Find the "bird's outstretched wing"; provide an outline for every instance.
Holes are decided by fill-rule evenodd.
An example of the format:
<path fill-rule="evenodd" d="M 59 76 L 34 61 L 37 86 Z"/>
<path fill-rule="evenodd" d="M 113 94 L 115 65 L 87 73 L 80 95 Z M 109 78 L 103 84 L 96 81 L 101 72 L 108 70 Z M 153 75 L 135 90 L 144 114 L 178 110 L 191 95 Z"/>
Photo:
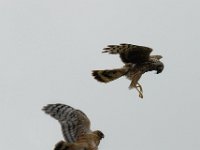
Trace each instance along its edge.
<path fill-rule="evenodd" d="M 152 52 L 152 49 L 148 47 L 141 46 L 129 44 L 122 44 L 118 45 L 109 45 L 105 48 L 102 50 L 104 50 L 103 53 L 115 54 L 119 54 L 121 59 L 124 63 L 134 63 L 132 64 L 142 63 L 148 60 L 151 52 Z"/>
<path fill-rule="evenodd" d="M 60 122 L 64 138 L 69 143 L 77 142 L 75 141 L 81 136 L 89 132 L 91 132 L 90 127 L 90 121 L 86 115 L 81 111 L 73 108 L 70 106 L 62 104 L 50 104 L 48 105 L 43 107 L 42 111 L 43 110 L 48 114 L 59 121 Z"/>

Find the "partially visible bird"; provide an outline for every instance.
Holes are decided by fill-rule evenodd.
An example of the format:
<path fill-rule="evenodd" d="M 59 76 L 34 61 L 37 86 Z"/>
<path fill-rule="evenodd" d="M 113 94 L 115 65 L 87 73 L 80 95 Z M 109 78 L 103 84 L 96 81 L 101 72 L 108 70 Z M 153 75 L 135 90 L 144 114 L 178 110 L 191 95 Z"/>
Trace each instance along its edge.
<path fill-rule="evenodd" d="M 121 44 L 119 45 L 109 45 L 105 48 L 104 48 L 102 53 L 117 54 L 119 54 L 122 61 L 125 65 L 121 68 L 109 70 L 94 70 L 93 69 L 92 74 L 96 80 L 101 81 L 99 82 L 107 83 L 116 79 L 120 78 L 121 76 L 125 76 L 129 79 L 131 80 L 131 85 L 130 83 L 129 89 L 136 88 L 136 89 L 139 93 L 139 97 L 143 99 L 143 91 L 142 87 L 138 82 L 142 75 L 146 72 L 155 70 L 158 74 L 162 72 L 164 68 L 164 64 L 159 60 L 163 57 L 160 55 L 149 55 L 152 51 L 152 49 L 148 47 L 141 46 L 129 44 Z"/>
<path fill-rule="evenodd" d="M 104 138 L 104 134 L 100 131 L 99 130 L 93 131 L 90 128 L 90 121 L 86 115 L 80 110 L 75 109 L 70 106 L 62 104 L 49 104 L 46 106 L 44 106 L 42 110 L 57 120 L 58 120 L 61 125 L 62 131 L 65 141 L 61 141 L 57 143 L 54 150 L 97 150 L 101 139 Z"/>

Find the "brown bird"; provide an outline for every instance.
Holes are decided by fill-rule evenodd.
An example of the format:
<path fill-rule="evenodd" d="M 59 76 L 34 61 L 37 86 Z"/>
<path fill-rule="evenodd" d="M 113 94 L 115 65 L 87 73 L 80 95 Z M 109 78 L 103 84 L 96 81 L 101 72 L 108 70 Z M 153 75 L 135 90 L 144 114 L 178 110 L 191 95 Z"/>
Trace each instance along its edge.
<path fill-rule="evenodd" d="M 43 111 L 51 116 L 57 120 L 58 120 L 61 125 L 62 131 L 65 141 L 61 141 L 57 143 L 54 149 L 55 150 L 97 150 L 101 139 L 104 138 L 104 134 L 100 131 L 99 130 L 93 131 L 90 128 L 90 121 L 86 115 L 80 110 L 75 109 L 70 106 L 62 104 L 50 104 L 48 105 L 43 107 Z"/>
<path fill-rule="evenodd" d="M 119 54 L 122 61 L 125 65 L 121 68 L 109 70 L 94 70 L 93 69 L 92 74 L 96 80 L 101 81 L 99 82 L 107 83 L 116 79 L 120 78 L 121 76 L 125 76 L 129 79 L 131 80 L 131 85 L 130 83 L 129 89 L 136 88 L 136 89 L 139 93 L 139 97 L 143 99 L 143 91 L 142 87 L 138 82 L 142 75 L 146 72 L 155 70 L 158 74 L 162 72 L 164 68 L 164 64 L 159 60 L 163 57 L 160 55 L 149 55 L 152 51 L 152 49 L 148 47 L 141 46 L 129 44 L 121 44 L 119 45 L 109 45 L 105 48 L 104 48 L 102 53 L 117 54 Z"/>

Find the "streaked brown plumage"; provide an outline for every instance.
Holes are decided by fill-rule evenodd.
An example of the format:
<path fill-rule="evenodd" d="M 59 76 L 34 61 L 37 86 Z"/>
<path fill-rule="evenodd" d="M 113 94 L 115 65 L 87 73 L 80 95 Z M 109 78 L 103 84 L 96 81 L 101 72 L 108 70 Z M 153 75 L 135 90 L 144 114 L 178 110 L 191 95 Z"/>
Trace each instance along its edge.
<path fill-rule="evenodd" d="M 159 60 L 163 57 L 160 55 L 149 55 L 152 51 L 152 49 L 148 47 L 141 46 L 129 44 L 121 44 L 119 45 L 108 45 L 108 47 L 104 48 L 103 54 L 104 53 L 115 54 L 119 54 L 121 59 L 125 64 L 122 68 L 115 69 L 109 70 L 94 70 L 93 69 L 92 74 L 96 80 L 101 81 L 99 82 L 107 83 L 116 79 L 117 79 L 122 76 L 126 76 L 127 78 L 131 80 L 131 85 L 130 83 L 129 89 L 136 88 L 136 89 L 139 93 L 139 97 L 143 99 L 143 92 L 142 87 L 138 82 L 142 75 L 146 72 L 155 70 L 158 74 L 162 72 L 164 68 L 164 64 Z"/>
<path fill-rule="evenodd" d="M 97 150 L 101 139 L 104 138 L 104 134 L 100 131 L 99 130 L 93 131 L 90 128 L 90 121 L 86 115 L 81 111 L 73 108 L 70 106 L 62 104 L 50 104 L 44 107 L 43 106 L 43 110 L 48 114 L 57 120 L 58 120 L 61 125 L 63 135 L 65 139 L 65 141 L 61 141 L 57 143 L 54 150 Z"/>

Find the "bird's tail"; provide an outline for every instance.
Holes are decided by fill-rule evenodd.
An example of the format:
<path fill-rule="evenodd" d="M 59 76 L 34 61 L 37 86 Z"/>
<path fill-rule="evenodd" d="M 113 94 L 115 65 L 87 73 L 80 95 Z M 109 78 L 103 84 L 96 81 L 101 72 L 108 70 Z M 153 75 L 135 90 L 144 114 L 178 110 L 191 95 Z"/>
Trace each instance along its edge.
<path fill-rule="evenodd" d="M 106 83 L 117 79 L 126 74 L 128 70 L 126 69 L 128 68 L 123 67 L 123 68 L 108 70 L 93 70 L 92 73 L 93 76 L 97 81 Z"/>

